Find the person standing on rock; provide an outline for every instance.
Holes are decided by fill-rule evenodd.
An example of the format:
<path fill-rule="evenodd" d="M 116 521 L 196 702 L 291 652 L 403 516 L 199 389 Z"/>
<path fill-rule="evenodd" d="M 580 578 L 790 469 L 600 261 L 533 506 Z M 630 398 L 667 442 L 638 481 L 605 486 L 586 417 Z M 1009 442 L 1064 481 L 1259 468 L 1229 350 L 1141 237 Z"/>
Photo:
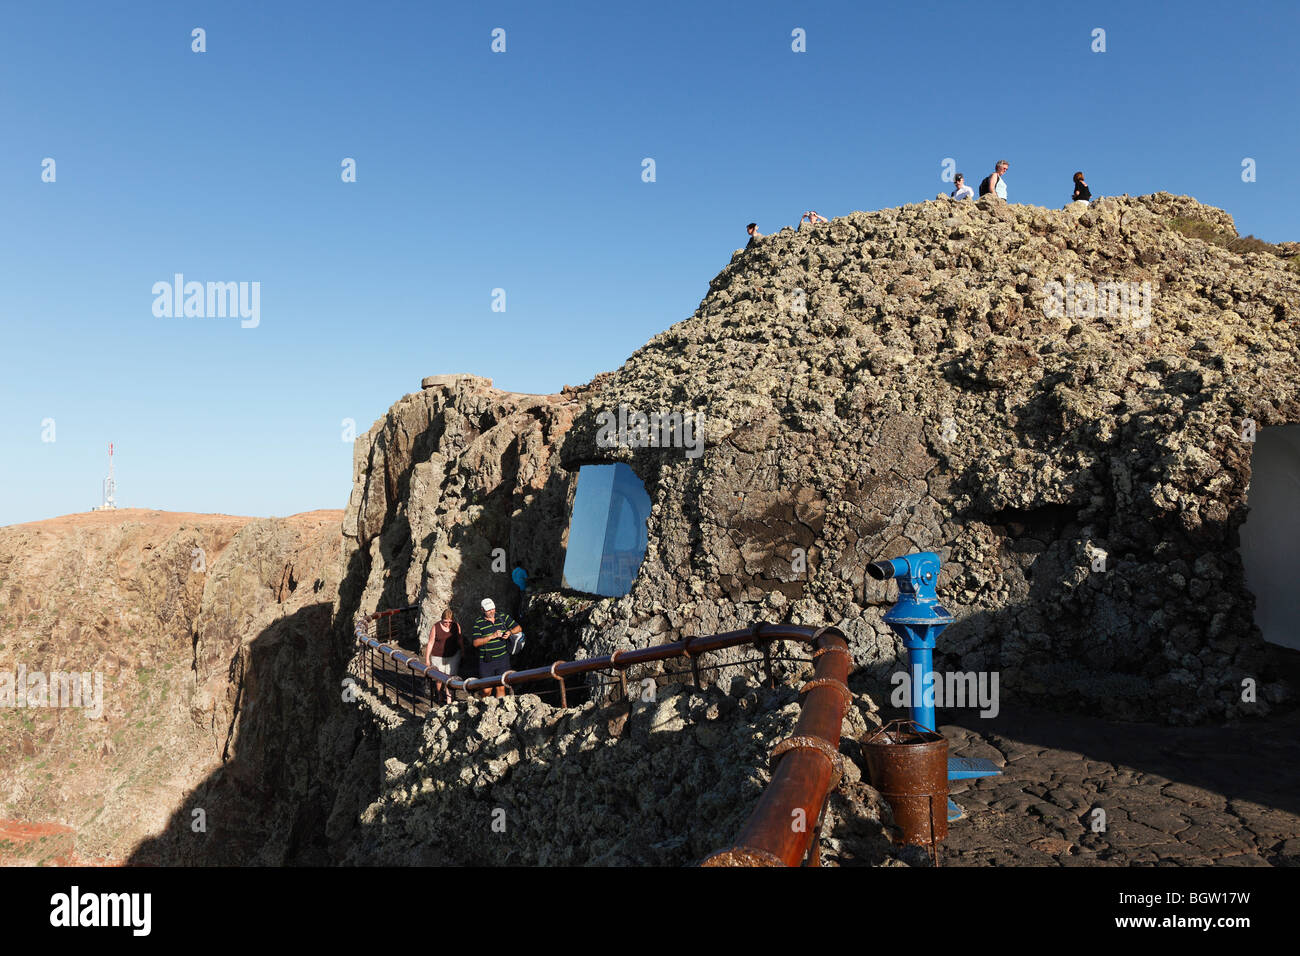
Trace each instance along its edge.
<path fill-rule="evenodd" d="M 1010 164 L 1005 160 L 997 160 L 994 172 L 984 179 L 980 185 L 979 193 L 981 197 L 991 192 L 1005 201 L 1007 197 L 1007 189 L 1003 178 Z"/>
<path fill-rule="evenodd" d="M 958 200 L 974 198 L 974 190 L 965 183 L 963 174 L 957 173 L 955 177 L 954 184 L 955 188 L 951 194 L 951 198 Z"/>
<path fill-rule="evenodd" d="M 1079 171 L 1074 174 L 1073 180 L 1074 188 L 1072 201 L 1082 201 L 1087 202 L 1091 200 L 1091 194 L 1084 178 L 1083 172 Z"/>
<path fill-rule="evenodd" d="M 483 614 L 475 621 L 470 641 L 479 653 L 479 678 L 498 677 L 510 669 L 510 637 L 522 632 L 522 628 L 507 612 L 498 612 L 491 598 L 484 598 L 481 604 Z M 504 696 L 505 686 L 496 687 L 496 697 Z M 491 691 L 486 689 L 485 696 L 490 695 Z"/>
<path fill-rule="evenodd" d="M 450 676 L 454 676 L 461 660 L 461 630 L 450 607 L 443 611 L 441 620 L 435 623 L 431 629 L 424 651 L 424 662 L 426 667 L 432 667 Z M 444 682 L 435 682 L 436 690 L 442 694 L 444 702 L 450 703 L 453 695 Z"/>
<path fill-rule="evenodd" d="M 757 229 L 755 221 L 747 225 L 747 232 L 750 238 L 747 244 L 746 249 L 752 248 L 756 245 L 758 240 L 762 238 L 762 234 Z"/>

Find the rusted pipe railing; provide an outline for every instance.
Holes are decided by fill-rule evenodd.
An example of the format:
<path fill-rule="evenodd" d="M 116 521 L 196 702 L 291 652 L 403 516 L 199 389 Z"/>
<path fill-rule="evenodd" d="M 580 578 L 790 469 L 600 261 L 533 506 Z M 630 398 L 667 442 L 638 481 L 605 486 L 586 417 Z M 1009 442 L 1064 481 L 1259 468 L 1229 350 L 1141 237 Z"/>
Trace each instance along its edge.
<path fill-rule="evenodd" d="M 846 683 L 851 659 L 846 640 L 836 628 L 824 628 L 816 633 L 814 678 L 804 685 L 805 699 L 792 735 L 773 748 L 773 759 L 779 760 L 770 782 L 732 847 L 714 854 L 704 861 L 705 866 L 799 865 L 811 855 L 811 865 L 819 865 L 816 843 L 827 799 L 842 775 L 842 759 L 838 751 L 842 721 L 852 704 L 852 694 Z"/>
<path fill-rule="evenodd" d="M 558 681 L 562 706 L 567 704 L 564 677 L 614 669 L 627 696 L 626 669 L 634 664 L 689 657 L 694 681 L 699 686 L 699 654 L 742 645 L 760 645 L 764 650 L 763 663 L 771 680 L 770 641 L 810 642 L 814 647 L 814 676 L 802 687 L 803 704 L 792 735 L 776 745 L 771 755 L 776 765 L 771 781 L 731 847 L 708 856 L 703 866 L 780 866 L 819 865 L 817 841 L 827 800 L 842 776 L 842 758 L 838 751 L 842 722 L 854 700 L 846 682 L 852 661 L 845 636 L 836 628 L 760 623 L 744 629 L 713 635 L 700 636 L 644 648 L 621 648 L 612 653 L 518 671 L 491 678 L 463 678 L 424 665 L 418 658 L 378 641 L 369 632 L 377 621 L 386 617 L 390 635 L 393 615 L 416 610 L 415 606 L 371 614 L 357 621 L 354 635 L 363 648 L 377 651 L 421 676 L 465 692 L 507 686 L 513 694 L 520 685 L 549 681 Z"/>
<path fill-rule="evenodd" d="M 378 618 L 415 610 L 415 606 L 382 612 L 359 619 L 355 627 L 355 636 L 359 643 L 380 651 L 416 674 L 466 692 L 506 687 L 513 689 L 524 684 L 553 680 L 562 682 L 562 678 L 604 670 L 621 670 L 639 663 L 689 657 L 698 686 L 698 654 L 736 646 L 780 640 L 814 642 L 821 631 L 813 627 L 760 623 L 747 628 L 715 635 L 700 636 L 644 648 L 623 648 L 609 654 L 569 661 L 557 661 L 551 664 L 489 678 L 468 678 L 447 674 L 432 667 L 426 667 L 418 658 L 382 643 L 369 634 L 372 623 Z"/>

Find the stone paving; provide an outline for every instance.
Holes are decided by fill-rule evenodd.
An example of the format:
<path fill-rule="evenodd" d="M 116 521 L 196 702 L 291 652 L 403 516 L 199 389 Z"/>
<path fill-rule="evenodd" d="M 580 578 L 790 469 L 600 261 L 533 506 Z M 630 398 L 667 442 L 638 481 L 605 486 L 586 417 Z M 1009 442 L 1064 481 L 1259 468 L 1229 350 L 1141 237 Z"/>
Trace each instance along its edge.
<path fill-rule="evenodd" d="M 1128 723 L 1026 710 L 1004 712 L 997 719 L 961 716 L 959 724 L 941 725 L 953 755 L 991 758 L 1005 769 L 1001 776 L 951 782 L 950 796 L 968 812 L 966 818 L 951 825 L 940 863 L 945 866 L 1125 866 L 1158 865 L 1300 866 L 1300 712 L 1229 726 L 1187 728 Z M 1105 811 L 1104 828 L 1094 831 L 1095 808 Z"/>

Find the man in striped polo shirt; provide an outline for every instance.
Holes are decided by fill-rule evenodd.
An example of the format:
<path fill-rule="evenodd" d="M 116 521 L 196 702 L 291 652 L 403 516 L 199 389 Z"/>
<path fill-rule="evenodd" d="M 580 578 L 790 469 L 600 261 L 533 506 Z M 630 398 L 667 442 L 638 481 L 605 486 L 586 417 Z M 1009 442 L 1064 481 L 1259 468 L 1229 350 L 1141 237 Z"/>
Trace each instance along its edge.
<path fill-rule="evenodd" d="M 510 669 L 510 637 L 522 632 L 522 628 L 506 611 L 498 612 L 491 598 L 485 598 L 481 603 L 483 613 L 474 623 L 471 639 L 473 645 L 477 650 L 479 662 L 478 677 L 495 677 L 503 674 Z M 502 686 L 495 689 L 497 697 L 504 696 L 506 689 Z M 491 693 L 485 690 L 485 696 Z"/>

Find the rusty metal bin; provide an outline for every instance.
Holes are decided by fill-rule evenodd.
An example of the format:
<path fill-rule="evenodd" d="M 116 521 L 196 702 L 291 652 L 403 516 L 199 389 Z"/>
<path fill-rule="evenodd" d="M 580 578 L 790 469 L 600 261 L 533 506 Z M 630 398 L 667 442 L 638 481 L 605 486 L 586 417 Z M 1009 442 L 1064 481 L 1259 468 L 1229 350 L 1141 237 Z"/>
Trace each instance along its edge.
<path fill-rule="evenodd" d="M 861 750 L 867 766 L 871 785 L 882 794 L 892 809 L 897 828 L 894 837 L 895 842 L 935 848 L 947 836 L 948 750 L 947 739 L 911 720 L 895 720 L 866 735 L 861 742 Z"/>

